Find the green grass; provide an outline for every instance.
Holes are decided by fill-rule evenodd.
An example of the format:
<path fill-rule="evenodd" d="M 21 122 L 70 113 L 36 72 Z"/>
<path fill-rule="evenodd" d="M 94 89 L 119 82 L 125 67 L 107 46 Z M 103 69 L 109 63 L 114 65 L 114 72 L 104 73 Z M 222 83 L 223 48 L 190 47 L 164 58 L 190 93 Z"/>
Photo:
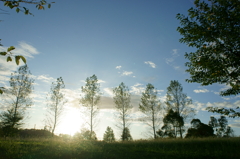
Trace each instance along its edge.
<path fill-rule="evenodd" d="M 75 159 L 84 158 L 111 159 L 136 158 L 136 159 L 147 158 L 159 158 L 163 159 L 168 158 L 190 158 L 208 159 L 235 158 L 240 158 L 240 138 L 230 138 L 226 139 L 220 138 L 207 138 L 203 139 L 165 139 L 153 141 L 143 141 L 123 142 L 119 142 L 109 143 L 98 141 L 93 142 L 89 141 L 78 141 L 74 140 L 66 141 L 59 139 L 9 139 L 5 140 L 0 138 L 0 159 L 55 159 Z"/>

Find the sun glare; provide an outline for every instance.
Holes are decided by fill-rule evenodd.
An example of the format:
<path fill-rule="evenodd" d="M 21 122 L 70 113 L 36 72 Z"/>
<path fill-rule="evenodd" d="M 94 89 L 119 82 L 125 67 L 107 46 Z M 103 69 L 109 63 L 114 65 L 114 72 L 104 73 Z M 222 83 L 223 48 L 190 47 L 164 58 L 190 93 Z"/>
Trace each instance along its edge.
<path fill-rule="evenodd" d="M 73 135 L 77 132 L 79 132 L 81 127 L 83 124 L 83 119 L 80 118 L 81 114 L 80 116 L 80 110 L 75 108 L 68 108 L 68 110 L 62 119 L 59 125 L 57 132 L 60 134 L 66 134 Z"/>

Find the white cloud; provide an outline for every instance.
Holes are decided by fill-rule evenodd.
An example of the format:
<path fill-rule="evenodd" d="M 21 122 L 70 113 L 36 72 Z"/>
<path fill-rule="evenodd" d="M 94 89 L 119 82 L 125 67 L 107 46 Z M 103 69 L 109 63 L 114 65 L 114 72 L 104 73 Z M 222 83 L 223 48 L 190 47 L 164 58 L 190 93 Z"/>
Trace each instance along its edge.
<path fill-rule="evenodd" d="M 106 82 L 100 79 L 99 78 L 97 83 L 106 83 Z"/>
<path fill-rule="evenodd" d="M 174 61 L 175 61 L 175 59 L 179 56 L 178 51 L 178 49 L 172 49 L 172 56 L 170 58 L 166 58 L 165 61 L 168 65 L 172 66 L 175 70 L 177 70 L 181 69 L 180 66 L 176 65 Z"/>
<path fill-rule="evenodd" d="M 147 61 L 143 63 L 150 65 L 150 67 L 155 68 L 156 68 L 156 64 L 150 61 Z"/>
<path fill-rule="evenodd" d="M 206 89 L 200 89 L 198 90 L 194 90 L 195 93 L 205 93 L 210 91 Z"/>
<path fill-rule="evenodd" d="M 145 87 L 143 87 L 143 84 L 137 83 L 136 84 L 130 87 L 131 88 L 130 92 L 137 95 L 141 95 L 142 93 L 145 89 Z"/>
<path fill-rule="evenodd" d="M 111 88 L 104 88 L 104 90 L 108 95 L 113 96 L 113 89 Z"/>
<path fill-rule="evenodd" d="M 127 76 L 133 74 L 133 72 L 124 71 L 122 74 L 122 76 Z"/>
<path fill-rule="evenodd" d="M 54 81 L 54 78 L 53 77 L 49 77 L 49 75 L 39 75 L 39 77 L 38 75 L 36 79 L 42 81 L 43 82 L 50 83 Z"/>
<path fill-rule="evenodd" d="M 121 69 L 122 66 L 116 66 L 116 69 Z"/>

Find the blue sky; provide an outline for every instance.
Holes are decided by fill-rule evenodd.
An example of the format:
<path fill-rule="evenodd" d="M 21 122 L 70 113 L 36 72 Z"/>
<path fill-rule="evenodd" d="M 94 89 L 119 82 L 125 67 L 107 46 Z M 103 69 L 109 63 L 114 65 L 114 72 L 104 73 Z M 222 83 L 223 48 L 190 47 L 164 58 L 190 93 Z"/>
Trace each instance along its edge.
<path fill-rule="evenodd" d="M 65 83 L 66 89 L 64 90 L 69 102 L 66 106 L 66 112 L 61 124 L 57 130 L 58 133 L 68 133 L 72 134 L 79 129 L 84 123 L 84 115 L 81 114 L 79 108 L 79 100 L 81 91 L 81 87 L 86 79 L 94 74 L 98 77 L 103 95 L 99 106 L 100 110 L 99 117 L 100 121 L 96 129 L 98 138 L 101 139 L 107 126 L 111 126 L 115 132 L 117 139 L 121 135 L 115 126 L 114 113 L 114 105 L 112 101 L 112 89 L 123 82 L 128 86 L 132 95 L 132 101 L 134 108 L 132 112 L 132 117 L 137 118 L 142 115 L 138 110 L 138 105 L 141 93 L 144 90 L 147 83 L 153 84 L 159 91 L 159 98 L 164 102 L 166 93 L 166 89 L 169 85 L 171 80 L 177 80 L 183 85 L 183 92 L 187 94 L 193 101 L 192 107 L 196 109 L 197 113 L 195 117 L 200 119 L 204 123 L 208 123 L 211 115 L 218 117 L 217 114 L 208 113 L 205 109 L 207 106 L 232 107 L 240 106 L 240 96 L 220 97 L 219 92 L 229 86 L 217 84 L 205 87 L 203 87 L 199 84 L 186 83 L 185 79 L 189 78 L 189 74 L 185 72 L 186 71 L 184 53 L 196 50 L 178 42 L 181 37 L 176 30 L 180 24 L 176 18 L 176 14 L 181 13 L 187 15 L 187 10 L 193 6 L 193 0 L 174 0 L 168 1 L 152 0 L 148 1 L 144 0 L 92 0 L 88 1 L 80 0 L 59 0 L 51 6 L 52 8 L 44 10 L 37 10 L 34 6 L 26 5 L 35 16 L 26 15 L 19 13 L 4 7 L 8 14 L 1 14 L 1 37 L 3 46 L 0 49 L 5 51 L 7 47 L 14 45 L 16 49 L 13 53 L 24 55 L 27 59 L 27 63 L 35 79 L 34 100 L 34 106 L 28 110 L 29 114 L 29 118 L 25 120 L 25 127 L 42 129 L 44 126 L 44 121 L 46 110 L 46 94 L 50 89 L 51 83 L 61 76 Z M 18 69 L 15 63 L 5 62 L 5 57 L 0 57 L 1 62 L 0 67 L 0 80 L 1 86 L 7 87 L 10 73 Z M 134 121 L 130 128 L 133 139 L 146 138 L 145 134 L 149 128 L 140 122 Z M 229 119 L 229 123 L 235 131 L 235 135 L 239 135 L 240 119 Z"/>

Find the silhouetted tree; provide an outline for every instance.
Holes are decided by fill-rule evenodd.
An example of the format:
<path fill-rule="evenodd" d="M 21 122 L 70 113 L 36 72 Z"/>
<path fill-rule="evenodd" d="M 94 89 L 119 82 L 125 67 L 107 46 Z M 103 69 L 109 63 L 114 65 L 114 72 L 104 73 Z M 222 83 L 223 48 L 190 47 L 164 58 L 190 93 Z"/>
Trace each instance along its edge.
<path fill-rule="evenodd" d="M 139 105 L 139 110 L 146 115 L 146 118 L 143 119 L 143 123 L 144 122 L 149 126 L 151 127 L 153 131 L 153 136 L 155 140 L 157 138 L 156 131 L 160 124 L 161 120 L 160 121 L 161 112 L 163 108 L 162 104 L 161 103 L 158 99 L 157 95 L 157 91 L 152 84 L 147 84 L 146 89 L 142 94 L 141 101 Z"/>
<path fill-rule="evenodd" d="M 1 104 L 8 109 L 6 110 L 8 111 L 3 111 L 1 115 L 0 114 L 0 119 L 4 129 L 6 129 L 6 134 L 4 135 L 9 135 L 11 134 L 11 130 L 15 131 L 15 129 L 19 128 L 22 124 L 22 120 L 24 119 L 25 115 L 25 110 L 33 105 L 33 104 L 31 96 L 33 89 L 33 85 L 34 81 L 31 77 L 31 74 L 26 64 L 23 66 L 19 67 L 18 71 L 15 72 L 11 74 L 10 83 L 10 88 L 7 89 L 2 97 L 3 101 Z"/>
<path fill-rule="evenodd" d="M 219 137 L 229 137 L 233 136 L 233 134 L 234 132 L 230 126 L 228 126 L 228 122 L 225 116 L 220 116 L 219 120 L 218 118 L 217 120 L 216 118 L 212 116 L 211 115 L 210 120 L 208 125 L 212 127 L 214 130 L 215 128 L 216 134 L 216 136 Z"/>
<path fill-rule="evenodd" d="M 108 126 L 105 132 L 103 137 L 103 141 L 110 142 L 116 141 L 115 140 L 115 136 L 113 131 L 111 127 Z"/>
<path fill-rule="evenodd" d="M 47 96 L 47 111 L 48 111 L 46 115 L 46 121 L 45 121 L 48 126 L 51 127 L 51 131 L 53 137 L 54 133 L 54 132 L 59 123 L 64 111 L 64 105 L 65 105 L 67 101 L 65 97 L 65 96 L 62 91 L 65 87 L 64 81 L 63 81 L 62 77 L 58 78 L 57 77 L 57 81 L 52 83 L 52 85 L 49 93 Z"/>
<path fill-rule="evenodd" d="M 93 136 L 93 128 L 96 123 L 94 120 L 96 118 L 98 111 L 97 103 L 98 104 L 100 100 L 100 85 L 98 82 L 97 76 L 95 75 L 92 76 L 87 78 L 85 86 L 82 87 L 82 93 L 85 94 L 81 97 L 80 102 L 81 105 L 86 108 L 86 114 L 84 114 L 90 118 L 90 122 L 88 123 L 90 127 L 90 131 Z"/>
<path fill-rule="evenodd" d="M 121 140 L 124 141 L 129 141 L 133 140 L 131 135 L 130 132 L 129 128 L 126 127 L 123 131 L 121 136 Z"/>
<path fill-rule="evenodd" d="M 92 133 L 90 130 L 83 128 L 79 134 L 79 132 L 75 133 L 74 138 L 80 139 L 81 140 L 97 140 L 96 134 L 93 130 Z"/>
<path fill-rule="evenodd" d="M 163 119 L 164 124 L 162 128 L 165 132 L 164 131 L 164 136 L 166 136 L 172 138 L 176 138 L 178 133 L 178 131 L 179 131 L 181 130 L 177 128 L 184 126 L 182 125 L 184 125 L 184 121 L 182 116 L 181 116 L 176 112 L 174 112 L 171 108 Z"/>
<path fill-rule="evenodd" d="M 166 100 L 167 110 L 168 110 L 172 109 L 176 114 L 177 112 L 177 116 L 182 117 L 185 122 L 189 119 L 193 117 L 195 114 L 195 110 L 188 106 L 191 104 L 192 104 L 192 100 L 187 97 L 187 95 L 182 92 L 183 90 L 182 86 L 181 85 L 178 81 L 173 80 L 172 82 L 171 80 L 169 87 L 167 87 L 167 96 Z M 183 136 L 183 131 L 184 122 L 183 125 L 179 124 L 178 124 L 177 128 L 177 132 L 176 136 L 179 132 L 181 139 Z"/>
<path fill-rule="evenodd" d="M 117 112 L 118 112 L 117 117 L 117 123 L 117 127 L 121 129 L 122 132 L 127 126 L 128 128 L 130 124 L 129 119 L 129 115 L 132 108 L 133 108 L 131 104 L 130 105 L 131 96 L 129 92 L 129 90 L 127 86 L 122 82 L 118 87 L 114 88 L 113 93 L 114 93 L 114 97 L 113 98 Z"/>
<path fill-rule="evenodd" d="M 202 122 L 198 119 L 193 119 L 191 122 L 192 127 L 188 129 L 188 130 L 187 134 L 185 138 L 196 137 L 209 137 L 214 136 L 214 131 L 212 127 L 203 123 L 200 123 Z"/>
<path fill-rule="evenodd" d="M 176 28 L 183 37 L 179 41 L 185 43 L 191 47 L 195 47 L 195 52 L 186 53 L 185 57 L 191 61 L 186 63 L 186 65 L 189 68 L 185 71 L 190 73 L 190 79 L 187 79 L 187 82 L 195 82 L 200 83 L 203 85 L 210 85 L 214 83 L 226 84 L 230 88 L 219 93 L 224 96 L 232 95 L 236 95 L 240 93 L 240 80 L 239 76 L 240 68 L 240 52 L 239 54 L 240 46 L 240 23 L 239 19 L 240 15 L 240 5 L 239 0 L 194 0 L 195 8 L 191 7 L 188 11 L 188 17 L 178 13 L 177 17 L 180 21 L 181 27 Z M 216 110 L 208 109 L 214 111 Z"/>

